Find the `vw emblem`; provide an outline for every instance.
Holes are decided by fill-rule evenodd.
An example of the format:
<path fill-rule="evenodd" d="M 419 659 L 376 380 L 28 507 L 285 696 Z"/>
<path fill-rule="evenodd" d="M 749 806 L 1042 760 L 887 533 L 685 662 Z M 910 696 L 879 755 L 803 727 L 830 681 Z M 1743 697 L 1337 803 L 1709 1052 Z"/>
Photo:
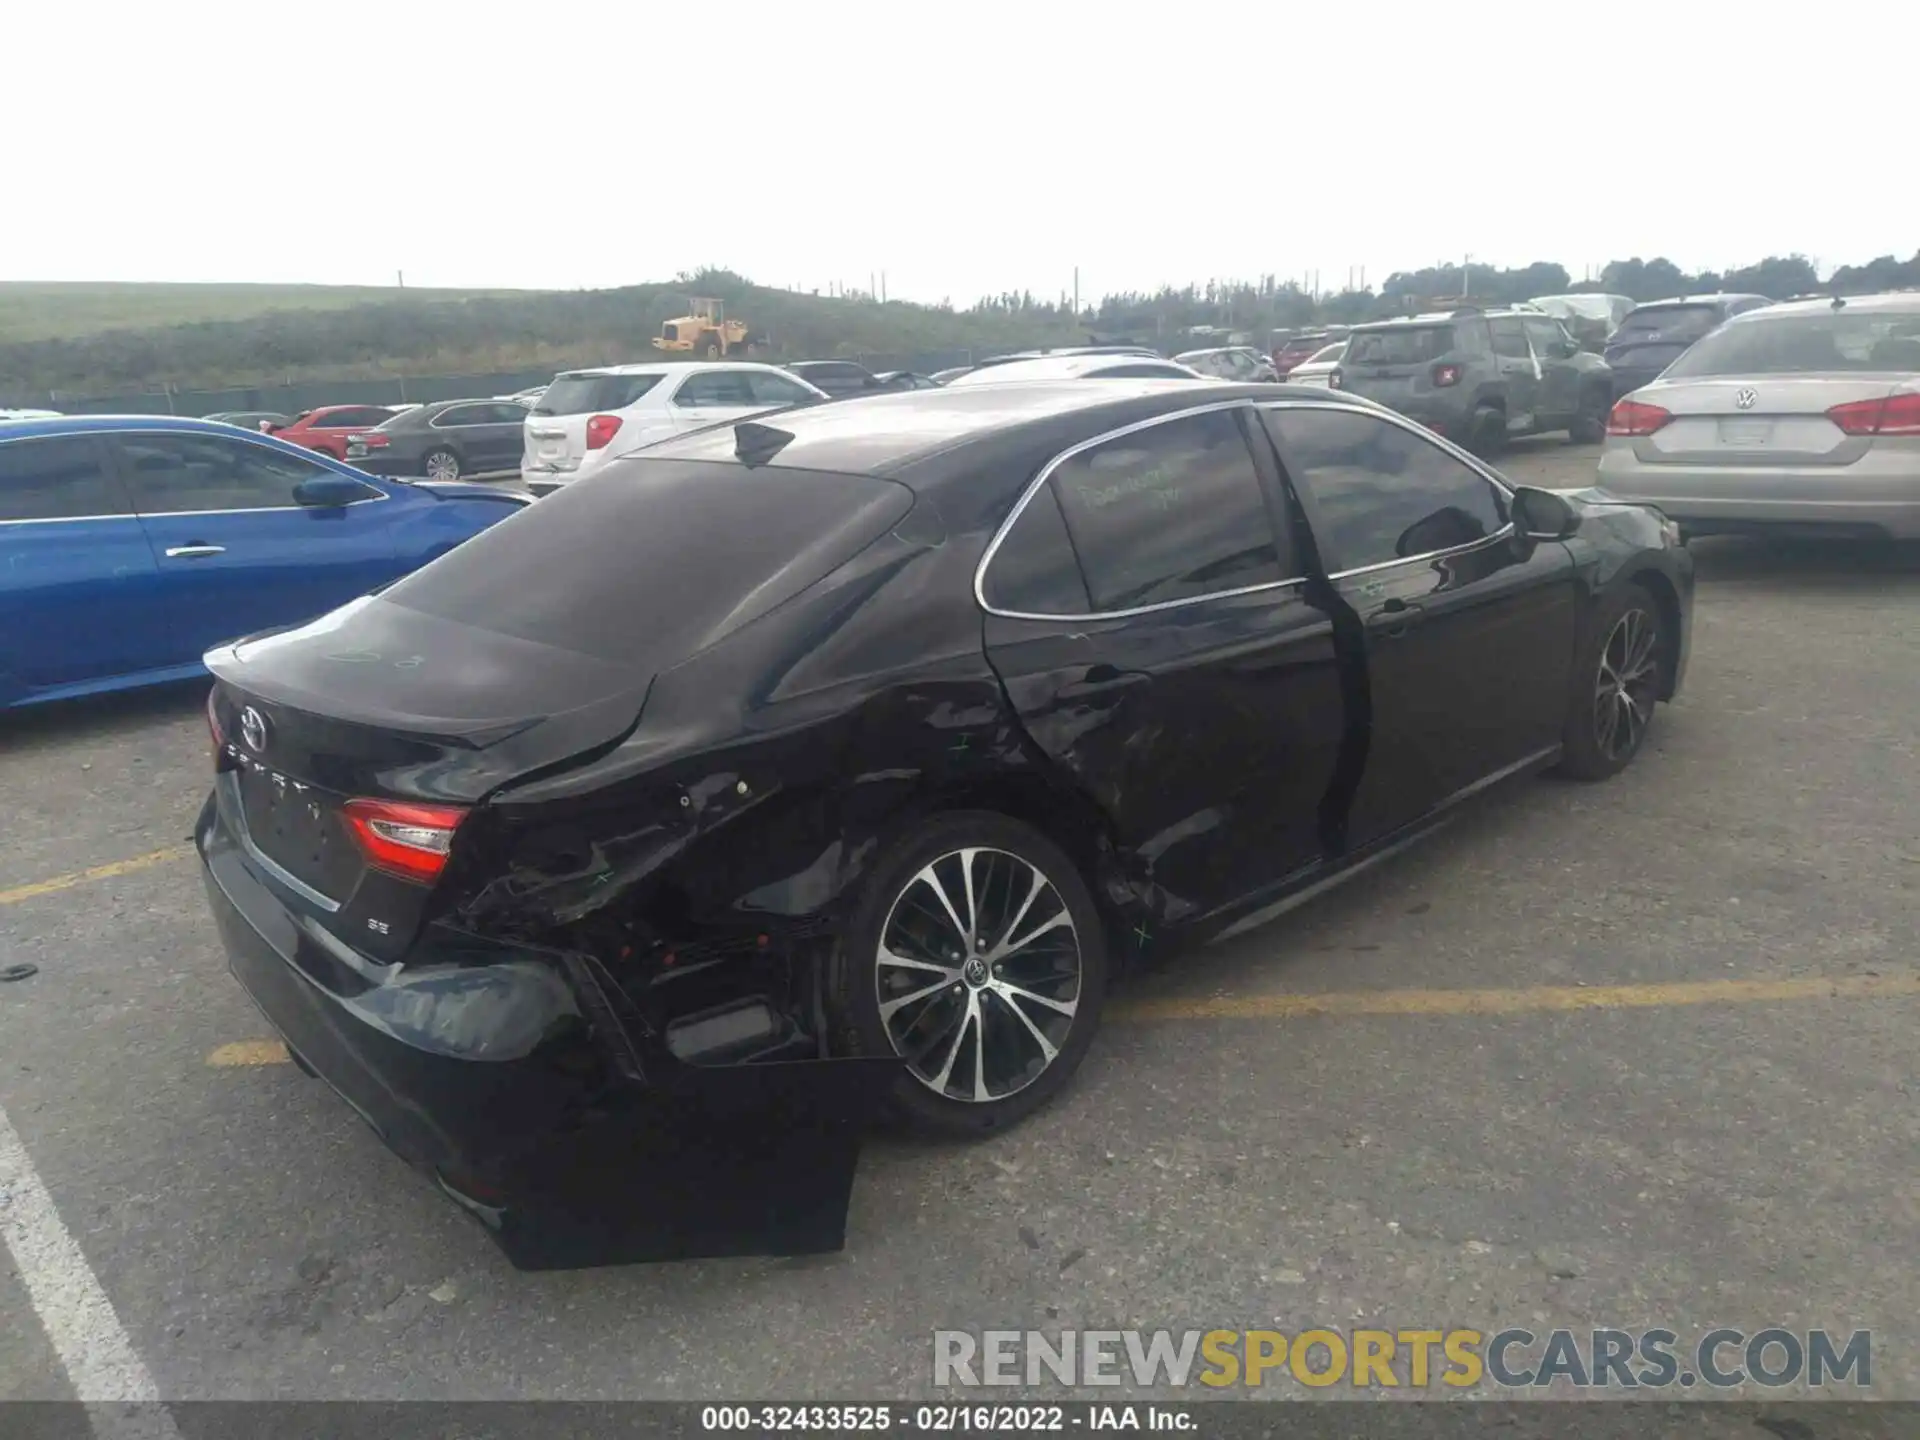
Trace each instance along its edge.
<path fill-rule="evenodd" d="M 240 719 L 241 735 L 247 746 L 256 753 L 264 752 L 267 741 L 267 723 L 258 710 L 249 705 L 243 709 Z"/>
<path fill-rule="evenodd" d="M 1752 388 L 1743 388 L 1736 392 L 1734 403 L 1737 408 L 1744 411 L 1752 409 L 1757 402 L 1757 393 Z"/>

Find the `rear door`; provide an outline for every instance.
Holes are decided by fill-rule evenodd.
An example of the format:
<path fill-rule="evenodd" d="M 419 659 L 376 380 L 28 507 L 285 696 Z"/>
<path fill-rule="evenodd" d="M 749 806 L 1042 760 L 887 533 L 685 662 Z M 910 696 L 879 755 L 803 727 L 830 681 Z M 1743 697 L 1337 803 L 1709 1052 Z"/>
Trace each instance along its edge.
<path fill-rule="evenodd" d="M 1556 429 L 1571 423 L 1576 415 L 1580 397 L 1580 373 L 1571 358 L 1578 353 L 1578 345 L 1559 322 L 1549 317 L 1525 317 L 1522 322 L 1539 374 L 1537 409 L 1538 429 Z"/>
<path fill-rule="evenodd" d="M 1494 777 L 1545 757 L 1558 742 L 1565 720 L 1577 619 L 1573 561 L 1564 544 L 1518 545 L 1511 538 L 1506 491 L 1460 455 L 1404 421 L 1305 401 L 1269 407 L 1265 419 L 1310 519 L 1321 557 L 1338 594 L 1365 628 L 1370 735 L 1345 827 L 1346 842 L 1355 847 L 1383 838 Z"/>
<path fill-rule="evenodd" d="M 715 367 L 693 371 L 683 378 L 671 397 L 669 407 L 678 429 L 693 429 L 753 413 L 767 407 L 756 403 L 745 372 L 729 368 Z"/>
<path fill-rule="evenodd" d="M 1248 442 L 1249 407 L 1213 406 L 1129 427 L 1070 449 L 1049 465 L 990 551 L 982 572 L 987 653 L 1032 741 L 1110 816 L 1126 859 L 1152 879 L 1156 908 L 1169 919 L 1193 919 L 1321 858 L 1320 803 L 1330 787 L 1346 728 L 1332 620 L 1313 603 L 1285 513 L 1259 475 Z"/>
<path fill-rule="evenodd" d="M 144 534 L 111 472 L 103 441 L 96 435 L 29 437 L 0 444 L 0 706 L 22 700 L 36 690 L 96 681 L 170 664 L 165 625 L 158 604 L 158 573 Z"/>
<path fill-rule="evenodd" d="M 1519 316 L 1493 316 L 1488 321 L 1496 369 L 1505 392 L 1508 429 L 1510 433 L 1524 434 L 1540 428 L 1536 416 L 1542 401 L 1542 369 L 1529 343 L 1523 322 Z"/>
<path fill-rule="evenodd" d="M 274 447 L 237 437 L 157 431 L 113 433 L 108 439 L 124 485 L 151 550 L 174 663 L 191 663 L 221 640 L 313 618 L 391 579 L 399 572 L 392 528 L 401 511 L 438 501 L 396 485 L 393 496 L 363 479 L 364 498 L 345 507 L 301 507 L 292 494 L 303 479 L 341 473 Z"/>

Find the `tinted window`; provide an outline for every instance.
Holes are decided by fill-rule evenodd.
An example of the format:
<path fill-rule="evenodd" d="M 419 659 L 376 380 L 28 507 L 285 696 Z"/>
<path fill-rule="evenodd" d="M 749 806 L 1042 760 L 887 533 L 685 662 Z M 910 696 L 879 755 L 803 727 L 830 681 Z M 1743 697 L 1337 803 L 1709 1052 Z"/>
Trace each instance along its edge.
<path fill-rule="evenodd" d="M 516 425 L 523 424 L 528 414 L 527 406 L 512 402 L 497 402 L 480 408 L 485 412 L 485 423 Z"/>
<path fill-rule="evenodd" d="M 797 405 L 818 399 L 813 392 L 784 376 L 769 372 L 742 372 L 753 403 L 775 406 Z"/>
<path fill-rule="evenodd" d="M 1350 338 L 1345 358 L 1350 363 L 1358 365 L 1422 364 L 1436 359 L 1453 349 L 1452 331 L 1450 326 L 1408 327 L 1357 333 Z"/>
<path fill-rule="evenodd" d="M 445 428 L 490 423 L 492 419 L 491 407 L 476 405 L 450 406 L 436 415 L 431 423 L 437 428 Z"/>
<path fill-rule="evenodd" d="M 626 375 L 569 374 L 556 377 L 533 406 L 531 414 L 545 416 L 564 416 L 587 413 L 616 411 L 627 407 L 655 388 L 664 377 L 658 373 Z"/>
<path fill-rule="evenodd" d="M 1290 408 L 1266 412 L 1285 450 L 1293 477 L 1317 502 L 1324 531 L 1319 537 L 1324 563 L 1331 572 L 1350 570 L 1464 545 L 1498 532 L 1507 522 L 1504 499 L 1485 478 L 1437 446 L 1401 426 L 1368 415 L 1343 411 Z"/>
<path fill-rule="evenodd" d="M 849 362 L 814 362 L 795 365 L 793 371 L 812 384 L 832 395 L 838 395 L 871 388 L 872 382 L 870 375 L 862 366 Z"/>
<path fill-rule="evenodd" d="M 118 515 L 126 509 L 109 477 L 103 471 L 96 442 L 86 437 L 46 437 L 0 443 L 0 520 L 38 520 Z"/>
<path fill-rule="evenodd" d="M 692 374 L 683 381 L 673 397 L 673 404 L 684 407 L 721 406 L 744 406 L 753 404 L 753 398 L 742 373 L 735 371 L 703 371 Z"/>
<path fill-rule="evenodd" d="M 1497 317 L 1489 320 L 1493 353 L 1504 357 L 1528 359 L 1532 356 L 1527 343 L 1526 332 L 1520 319 L 1513 317 Z"/>
<path fill-rule="evenodd" d="M 383 408 L 364 407 L 338 410 L 321 416 L 315 423 L 315 428 L 357 428 L 362 429 L 374 427 L 393 417 L 393 412 Z"/>
<path fill-rule="evenodd" d="M 1702 337 L 1720 323 L 1721 315 L 1716 306 L 1705 304 L 1643 307 L 1630 313 L 1612 339 L 1614 343 L 1640 343 L 1657 340 L 1689 343 Z"/>
<path fill-rule="evenodd" d="M 316 464 L 260 445 L 208 435 L 117 435 L 112 442 L 119 453 L 135 510 L 143 514 L 159 514 L 292 507 L 294 486 L 311 477 L 336 473 Z"/>
<path fill-rule="evenodd" d="M 1088 613 L 1092 605 L 1051 482 L 1036 493 L 1001 542 L 986 572 L 983 589 L 988 603 L 997 609 L 1029 614 L 1079 615 Z"/>
<path fill-rule="evenodd" d="M 1051 478 L 1096 611 L 1121 610 L 1279 581 L 1293 576 L 1280 559 L 1252 459 L 1231 411 L 1214 411 L 1161 423 L 1113 439 L 1071 457 L 1056 469 Z"/>
<path fill-rule="evenodd" d="M 1826 312 L 1762 315 L 1725 326 L 1702 340 L 1669 367 L 1665 374 L 1679 378 L 1825 372 L 1920 372 L 1920 314 Z"/>
<path fill-rule="evenodd" d="M 1535 353 L 1543 357 L 1563 354 L 1571 347 L 1569 339 L 1558 323 L 1549 319 L 1528 319 L 1523 322 L 1526 333 L 1532 343 Z"/>

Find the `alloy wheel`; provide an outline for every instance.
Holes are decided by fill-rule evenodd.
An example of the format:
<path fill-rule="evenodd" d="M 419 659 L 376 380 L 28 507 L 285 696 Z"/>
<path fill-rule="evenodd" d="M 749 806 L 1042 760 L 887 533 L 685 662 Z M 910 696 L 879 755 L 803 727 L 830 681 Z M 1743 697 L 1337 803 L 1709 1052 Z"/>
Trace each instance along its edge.
<path fill-rule="evenodd" d="M 425 466 L 429 480 L 449 481 L 459 478 L 460 466 L 456 457 L 445 451 L 435 451 L 426 458 Z"/>
<path fill-rule="evenodd" d="M 972 846 L 939 856 L 920 869 L 896 895 L 881 931 L 875 973 L 880 1018 L 891 1045 L 920 1083 L 945 1099 L 980 1104 L 1003 1100 L 1032 1084 L 1057 1058 L 1075 1022 L 1083 982 L 1080 937 L 1057 886 L 1031 862 L 1009 851 Z"/>
<path fill-rule="evenodd" d="M 1652 614 L 1638 607 L 1626 610 L 1615 624 L 1601 650 L 1594 697 L 1595 740 L 1599 749 L 1611 760 L 1621 760 L 1635 753 L 1653 713 L 1658 685 L 1658 631 Z"/>

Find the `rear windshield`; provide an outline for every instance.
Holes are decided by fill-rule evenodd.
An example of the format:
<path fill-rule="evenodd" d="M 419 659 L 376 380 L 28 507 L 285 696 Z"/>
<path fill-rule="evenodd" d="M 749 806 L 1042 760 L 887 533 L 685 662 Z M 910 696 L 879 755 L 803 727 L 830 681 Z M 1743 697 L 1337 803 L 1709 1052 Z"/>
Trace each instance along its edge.
<path fill-rule="evenodd" d="M 1351 364 L 1417 364 L 1435 360 L 1454 349 L 1452 326 L 1431 326 L 1356 333 L 1349 339 L 1344 359 Z"/>
<path fill-rule="evenodd" d="M 658 374 L 612 375 L 579 374 L 558 376 L 537 400 L 530 412 L 535 415 L 562 416 L 623 409 L 656 387 L 664 377 Z"/>
<path fill-rule="evenodd" d="M 1664 372 L 1670 377 L 1704 377 L 1831 372 L 1920 372 L 1920 314 L 1898 315 L 1841 312 L 1743 318 L 1699 342 Z"/>
<path fill-rule="evenodd" d="M 1721 316 L 1717 308 L 1707 305 L 1687 305 L 1637 309 L 1626 317 L 1613 338 L 1616 342 L 1642 342 L 1656 339 L 1690 343 L 1706 334 L 1721 322 Z"/>
<path fill-rule="evenodd" d="M 735 463 L 654 459 L 622 461 L 532 504 L 383 591 L 382 599 L 427 615 L 621 664 L 675 643 L 690 651 L 771 608 L 839 564 L 900 520 L 912 505 L 911 492 L 892 481 L 770 466 L 752 469 Z"/>

